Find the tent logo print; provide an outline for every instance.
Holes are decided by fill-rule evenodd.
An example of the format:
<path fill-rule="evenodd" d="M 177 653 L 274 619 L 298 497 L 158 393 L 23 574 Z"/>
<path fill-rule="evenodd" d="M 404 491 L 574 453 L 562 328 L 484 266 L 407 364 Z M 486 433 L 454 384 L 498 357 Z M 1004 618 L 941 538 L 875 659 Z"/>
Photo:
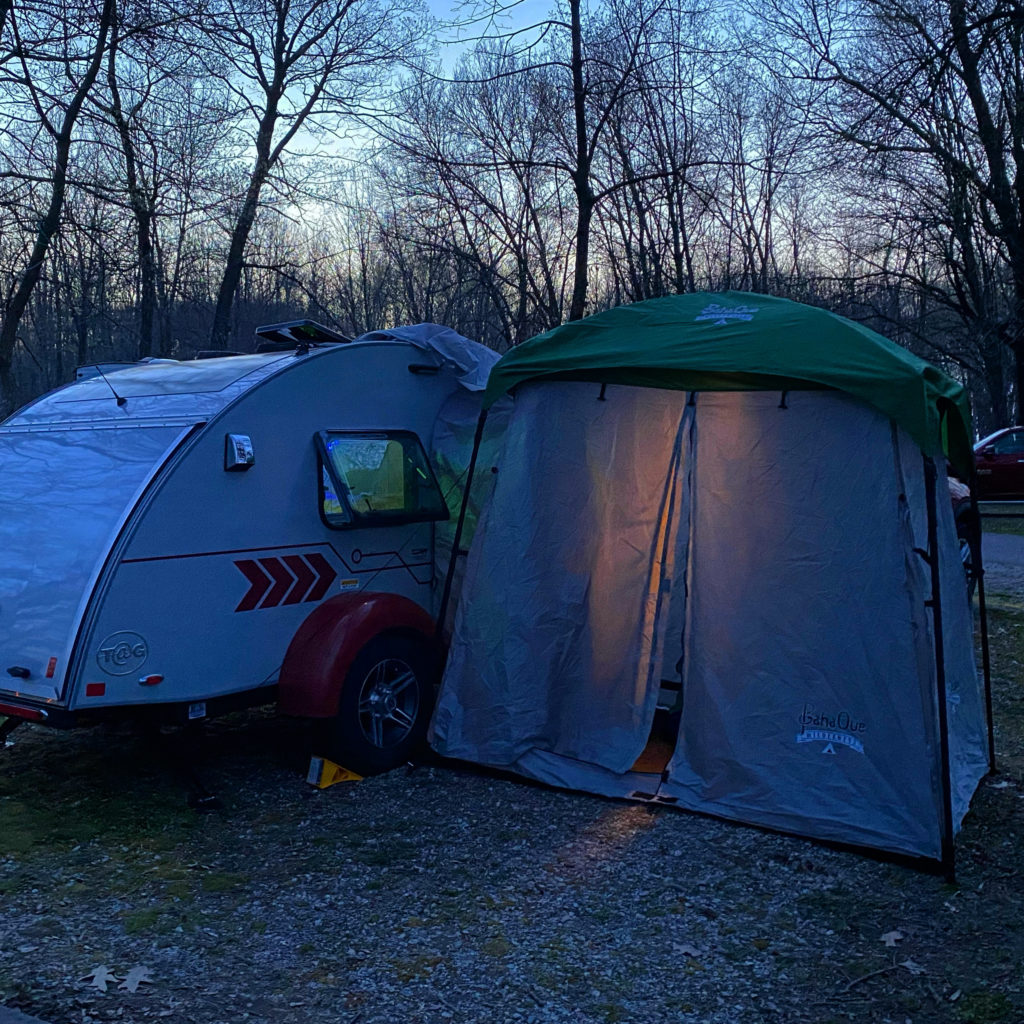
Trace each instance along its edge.
<path fill-rule="evenodd" d="M 751 321 L 761 307 L 741 306 L 729 307 L 712 303 L 705 307 L 699 315 L 695 318 L 695 322 L 710 321 L 714 325 L 725 325 L 732 321 Z"/>
<path fill-rule="evenodd" d="M 864 748 L 860 740 L 847 733 L 820 729 L 803 730 L 796 738 L 796 743 L 803 743 L 819 741 L 826 744 L 821 753 L 826 754 L 836 754 L 835 744 L 840 744 L 863 754 Z"/>
<path fill-rule="evenodd" d="M 805 704 L 799 719 L 802 728 L 795 738 L 797 743 L 820 742 L 826 744 L 820 752 L 824 754 L 837 755 L 836 745 L 842 745 L 859 753 L 864 754 L 863 744 L 858 735 L 866 731 L 867 725 L 844 709 L 833 715 L 814 710 L 810 704 Z"/>

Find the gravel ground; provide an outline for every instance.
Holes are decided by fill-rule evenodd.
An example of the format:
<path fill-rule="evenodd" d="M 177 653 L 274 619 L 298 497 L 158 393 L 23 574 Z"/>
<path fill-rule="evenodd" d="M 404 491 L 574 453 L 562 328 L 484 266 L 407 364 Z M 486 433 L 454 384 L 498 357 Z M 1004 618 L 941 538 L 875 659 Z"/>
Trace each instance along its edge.
<path fill-rule="evenodd" d="M 1007 606 L 992 613 L 1000 775 L 983 783 L 959 840 L 957 885 L 904 866 L 680 812 L 558 791 L 456 765 L 427 765 L 320 792 L 304 784 L 303 729 L 257 712 L 210 725 L 203 773 L 224 804 L 218 811 L 192 812 L 160 751 L 132 733 L 96 729 L 66 735 L 24 727 L 0 760 L 0 1001 L 56 1024 L 160 1019 L 176 1024 L 252 1021 L 279 1024 L 391 1024 L 395 1022 L 730 1022 L 1023 1022 L 1024 1003 L 1024 616 Z M 993 566 L 988 581 L 995 605 L 1024 591 Z"/>

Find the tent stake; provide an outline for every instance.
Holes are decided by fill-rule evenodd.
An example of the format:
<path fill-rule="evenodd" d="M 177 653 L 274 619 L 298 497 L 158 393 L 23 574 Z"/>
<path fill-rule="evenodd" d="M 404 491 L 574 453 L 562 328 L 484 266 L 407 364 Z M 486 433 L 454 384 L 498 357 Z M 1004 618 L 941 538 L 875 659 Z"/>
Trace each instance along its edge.
<path fill-rule="evenodd" d="M 459 549 L 469 502 L 474 473 L 483 433 L 488 414 L 486 410 L 482 410 L 478 419 L 457 526 L 454 538 L 437 620 L 435 636 L 439 639 L 443 639 L 443 630 L 452 588 L 456 564 L 459 556 Z"/>
<path fill-rule="evenodd" d="M 937 532 L 936 497 L 937 470 L 933 459 L 925 455 L 924 466 L 927 513 L 928 561 L 931 573 L 931 599 L 928 603 L 932 610 L 941 766 L 942 812 L 941 864 L 946 880 L 952 883 L 955 879 L 955 851 L 954 847 L 947 698 Z"/>

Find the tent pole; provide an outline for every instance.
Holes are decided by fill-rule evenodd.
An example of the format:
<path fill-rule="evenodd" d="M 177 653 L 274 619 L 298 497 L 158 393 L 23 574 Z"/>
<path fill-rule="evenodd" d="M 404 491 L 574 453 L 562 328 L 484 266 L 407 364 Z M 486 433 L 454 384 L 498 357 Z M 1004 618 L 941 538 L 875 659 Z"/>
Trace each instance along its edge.
<path fill-rule="evenodd" d="M 976 551 L 972 551 L 972 562 L 975 557 L 978 563 L 973 568 L 977 583 L 984 688 L 989 754 L 989 773 L 994 775 L 997 771 L 995 753 L 990 650 L 986 598 L 985 594 L 980 511 L 977 498 L 977 472 L 972 468 L 970 483 L 971 516 L 977 539 Z"/>
<path fill-rule="evenodd" d="M 937 472 L 934 460 L 925 455 L 924 464 L 927 516 L 927 559 L 931 574 L 931 599 L 925 603 L 932 609 L 941 768 L 942 812 L 941 866 L 948 882 L 955 882 L 955 852 L 954 847 L 947 698 L 937 532 L 936 495 Z"/>
<path fill-rule="evenodd" d="M 436 626 L 435 637 L 439 639 L 443 637 L 443 629 L 451 593 L 457 560 L 459 556 L 459 549 L 469 502 L 474 473 L 483 433 L 488 414 L 485 408 L 479 416 L 474 438 L 473 447 L 467 473 L 465 487 L 448 566 Z"/>

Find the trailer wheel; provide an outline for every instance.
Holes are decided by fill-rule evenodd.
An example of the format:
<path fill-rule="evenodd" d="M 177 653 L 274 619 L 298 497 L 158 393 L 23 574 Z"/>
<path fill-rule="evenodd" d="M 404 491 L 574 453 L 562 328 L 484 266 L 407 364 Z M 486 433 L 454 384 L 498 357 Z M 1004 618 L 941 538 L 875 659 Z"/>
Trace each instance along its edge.
<path fill-rule="evenodd" d="M 403 764 L 423 744 L 434 701 L 434 659 L 427 644 L 404 635 L 384 635 L 370 641 L 357 655 L 346 676 L 335 717 L 324 722 L 323 751 L 329 758 L 362 775 L 379 774 Z"/>

